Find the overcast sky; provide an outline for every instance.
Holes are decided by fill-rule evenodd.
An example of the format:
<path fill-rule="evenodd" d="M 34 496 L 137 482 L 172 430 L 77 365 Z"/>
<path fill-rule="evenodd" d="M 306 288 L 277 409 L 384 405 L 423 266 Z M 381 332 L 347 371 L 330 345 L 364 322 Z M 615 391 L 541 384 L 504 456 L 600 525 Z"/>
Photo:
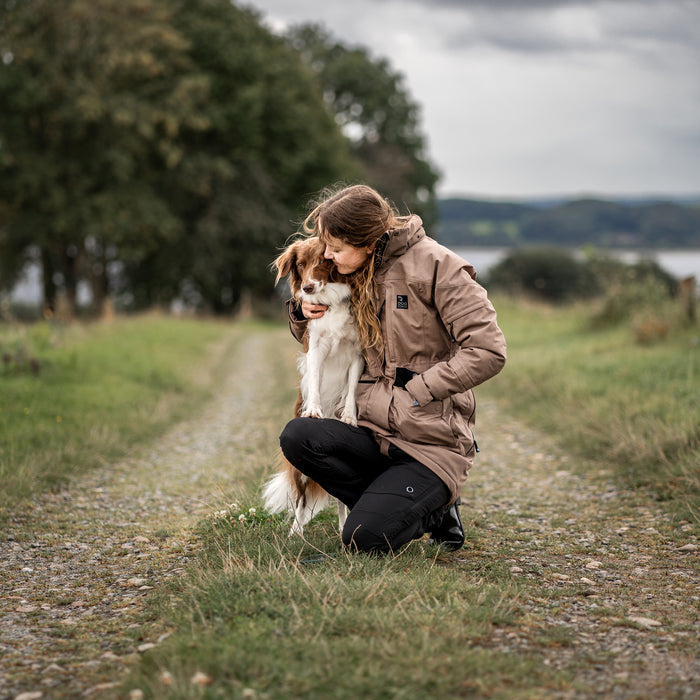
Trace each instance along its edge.
<path fill-rule="evenodd" d="M 326 0 L 248 0 L 242 3 L 259 11 L 271 28 L 281 32 L 289 23 L 318 22 L 345 44 L 366 46 L 375 57 L 387 57 L 394 68 L 405 76 L 409 93 L 421 105 L 423 131 L 426 136 L 429 156 L 443 174 L 438 189 L 440 196 L 457 194 L 497 197 L 586 194 L 700 194 L 700 0 Z"/>

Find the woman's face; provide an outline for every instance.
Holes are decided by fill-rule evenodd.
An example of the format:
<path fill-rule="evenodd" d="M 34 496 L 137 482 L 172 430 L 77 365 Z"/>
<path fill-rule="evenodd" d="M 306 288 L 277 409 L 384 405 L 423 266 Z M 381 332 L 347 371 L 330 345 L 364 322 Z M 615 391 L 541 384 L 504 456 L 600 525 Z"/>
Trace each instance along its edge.
<path fill-rule="evenodd" d="M 325 235 L 326 246 L 324 254 L 324 257 L 333 261 L 339 273 L 344 274 L 350 274 L 356 271 L 365 264 L 369 257 L 373 252 L 374 247 L 362 246 L 364 247 L 355 247 L 333 236 Z"/>

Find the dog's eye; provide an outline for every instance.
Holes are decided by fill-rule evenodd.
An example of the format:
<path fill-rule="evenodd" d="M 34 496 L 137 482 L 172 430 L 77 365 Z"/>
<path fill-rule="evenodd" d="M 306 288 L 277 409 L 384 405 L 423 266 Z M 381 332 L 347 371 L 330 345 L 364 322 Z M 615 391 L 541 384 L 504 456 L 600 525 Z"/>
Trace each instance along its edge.
<path fill-rule="evenodd" d="M 297 267 L 299 270 L 303 270 L 304 266 L 304 264 L 303 262 L 299 262 L 297 263 Z"/>

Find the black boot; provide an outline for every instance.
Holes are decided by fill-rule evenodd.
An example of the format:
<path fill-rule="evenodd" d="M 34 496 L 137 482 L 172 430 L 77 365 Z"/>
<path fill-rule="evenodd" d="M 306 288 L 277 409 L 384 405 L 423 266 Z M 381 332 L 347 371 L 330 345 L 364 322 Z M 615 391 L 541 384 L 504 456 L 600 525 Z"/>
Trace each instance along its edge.
<path fill-rule="evenodd" d="M 463 546 L 465 539 L 465 535 L 459 512 L 460 499 L 443 510 L 442 517 L 438 517 L 430 529 L 431 536 L 427 543 L 431 544 L 441 544 L 455 552 Z"/>

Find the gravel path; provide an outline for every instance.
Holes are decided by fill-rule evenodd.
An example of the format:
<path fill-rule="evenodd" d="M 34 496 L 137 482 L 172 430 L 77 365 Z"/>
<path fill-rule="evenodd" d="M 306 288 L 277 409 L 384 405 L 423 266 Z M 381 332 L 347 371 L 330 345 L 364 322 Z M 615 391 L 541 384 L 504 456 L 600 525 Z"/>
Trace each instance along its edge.
<path fill-rule="evenodd" d="M 106 466 L 78 479 L 62 492 L 39 497 L 12 518 L 0 551 L 0 698 L 26 698 L 97 697 L 115 686 L 136 656 L 170 632 L 151 622 L 142 625 L 147 595 L 171 577 L 180 575 L 199 544 L 190 532 L 194 523 L 220 505 L 224 494 L 236 489 L 236 478 L 245 474 L 245 456 L 259 444 L 274 441 L 262 412 L 274 389 L 275 376 L 269 369 L 279 334 L 252 334 L 240 341 L 224 382 L 201 414 L 174 428 L 151 445 L 119 463 Z M 238 464 L 234 475 L 231 464 Z"/>
<path fill-rule="evenodd" d="M 563 691 L 554 697 L 613 698 L 700 698 L 700 580 L 698 562 L 698 524 L 672 519 L 646 492 L 621 489 L 601 465 L 588 469 L 557 449 L 552 439 L 507 417 L 494 405 L 483 405 L 479 412 L 479 443 L 485 446 L 467 486 L 465 515 L 471 518 L 470 549 L 464 550 L 468 556 L 486 557 L 496 555 L 507 565 L 515 581 L 523 586 L 520 600 L 526 621 L 516 633 L 511 629 L 494 630 L 491 643 L 506 650 L 545 651 L 544 664 L 571 672 L 577 691 Z"/>
<path fill-rule="evenodd" d="M 12 519 L 0 552 L 0 699 L 108 696 L 138 656 L 171 632 L 151 619 L 144 625 L 147 598 L 171 577 L 181 575 L 198 547 L 191 525 L 220 505 L 245 473 L 246 457 L 263 445 L 275 445 L 278 427 L 264 413 L 279 389 L 279 376 L 269 369 L 279 363 L 279 347 L 287 332 L 248 335 L 238 346 L 227 377 L 205 410 L 122 462 L 99 469 L 62 492 L 38 498 Z M 517 599 L 524 625 L 496 628 L 484 643 L 509 652 L 520 651 L 543 654 L 543 664 L 568 671 L 574 680 L 568 690 L 547 697 L 618 698 L 700 698 L 700 662 L 697 651 L 699 592 L 696 524 L 675 521 L 644 494 L 621 490 L 601 470 L 587 474 L 546 437 L 503 415 L 495 404 L 480 405 L 478 438 L 483 450 L 465 491 L 463 513 L 469 542 L 454 558 L 479 558 L 504 565 L 520 591 Z"/>

